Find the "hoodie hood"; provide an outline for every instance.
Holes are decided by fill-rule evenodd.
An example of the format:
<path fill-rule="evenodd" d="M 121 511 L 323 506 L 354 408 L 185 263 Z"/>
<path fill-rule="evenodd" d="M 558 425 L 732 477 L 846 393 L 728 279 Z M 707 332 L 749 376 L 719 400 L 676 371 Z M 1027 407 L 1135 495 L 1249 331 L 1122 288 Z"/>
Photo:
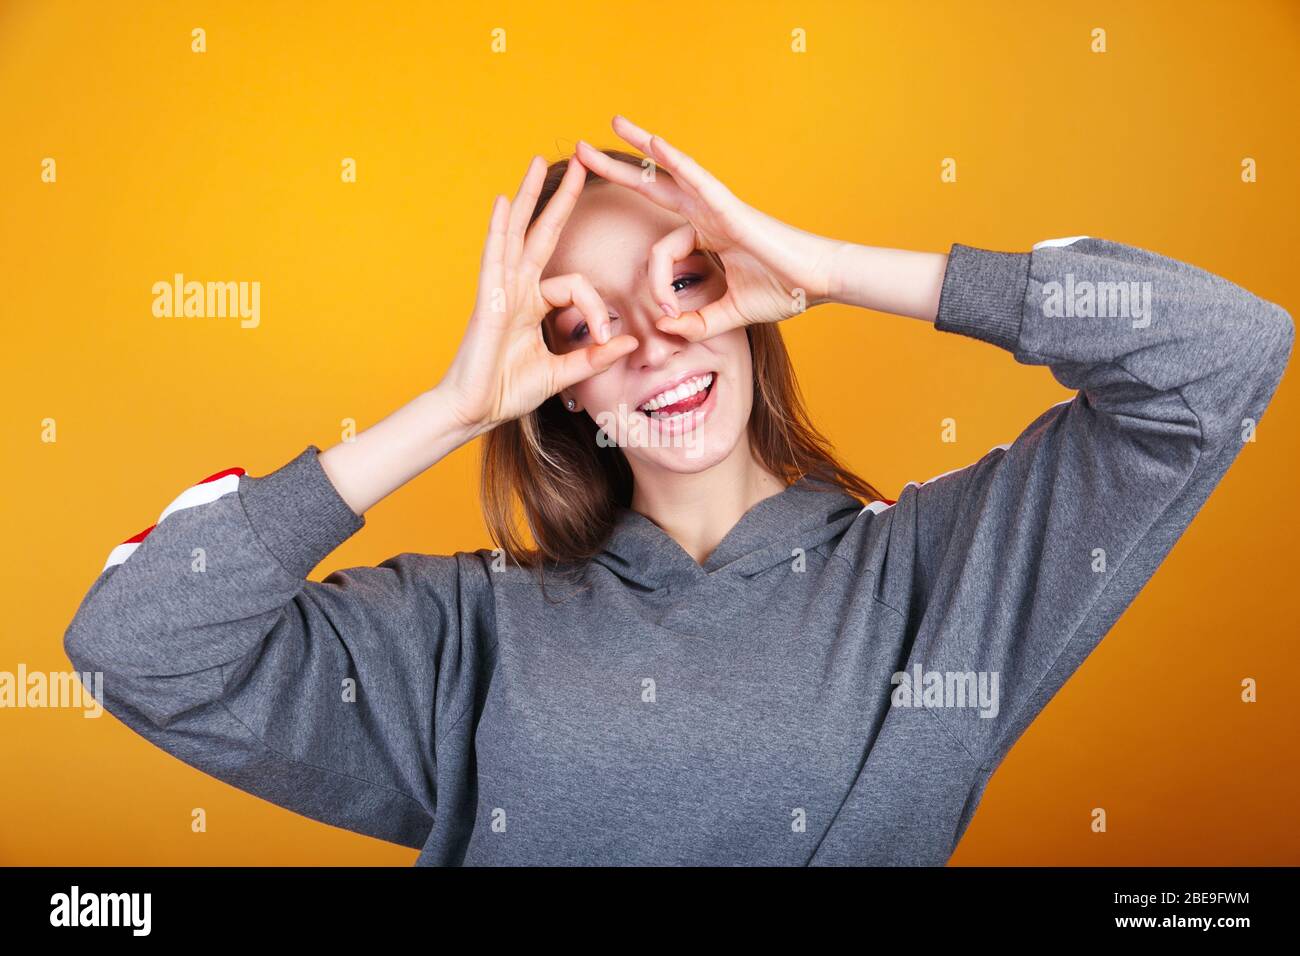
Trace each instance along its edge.
<path fill-rule="evenodd" d="M 725 536 L 701 566 L 670 535 L 645 516 L 628 508 L 621 508 L 603 551 L 592 558 L 626 581 L 651 590 L 696 582 L 715 576 L 751 576 L 792 559 L 795 548 L 808 551 L 842 534 L 863 509 L 862 503 L 836 486 L 806 477 L 752 506 Z"/>

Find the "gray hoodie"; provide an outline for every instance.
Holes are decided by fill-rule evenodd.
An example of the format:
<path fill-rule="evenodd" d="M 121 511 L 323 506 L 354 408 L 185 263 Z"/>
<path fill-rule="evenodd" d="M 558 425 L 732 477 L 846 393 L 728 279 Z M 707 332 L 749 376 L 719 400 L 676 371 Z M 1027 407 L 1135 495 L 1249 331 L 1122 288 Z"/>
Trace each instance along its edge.
<path fill-rule="evenodd" d="M 806 478 L 751 508 L 701 566 L 644 515 L 623 510 L 605 549 L 569 583 L 537 578 L 483 550 L 445 555 L 402 553 L 374 567 L 341 568 L 317 583 L 306 575 L 364 524 L 329 483 L 313 445 L 262 478 L 231 468 L 184 490 L 151 528 L 116 547 L 67 628 L 64 648 L 78 671 L 104 672 L 105 708 L 155 745 L 220 780 L 313 819 L 421 850 L 417 864 L 943 864 L 954 851 L 996 766 L 1153 574 L 1253 432 L 1283 373 L 1295 332 L 1287 312 L 1214 275 L 1146 251 L 1084 237 L 1040 243 L 1031 253 L 1006 254 L 953 245 L 935 327 L 1003 347 L 1021 364 L 1044 365 L 1076 395 L 1044 411 L 1015 439 L 962 469 L 903 487 L 898 500 L 868 505 Z"/>

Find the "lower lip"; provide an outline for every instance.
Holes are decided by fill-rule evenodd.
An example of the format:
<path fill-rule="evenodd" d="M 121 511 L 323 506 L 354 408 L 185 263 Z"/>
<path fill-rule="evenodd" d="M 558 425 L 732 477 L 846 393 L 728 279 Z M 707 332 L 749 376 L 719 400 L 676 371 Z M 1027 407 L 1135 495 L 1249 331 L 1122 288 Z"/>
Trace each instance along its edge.
<path fill-rule="evenodd" d="M 701 405 L 685 413 L 669 418 L 653 418 L 643 412 L 638 412 L 654 427 L 664 434 L 673 434 L 699 427 L 708 416 L 715 405 L 719 381 L 718 373 L 714 373 L 714 378 L 707 398 Z"/>

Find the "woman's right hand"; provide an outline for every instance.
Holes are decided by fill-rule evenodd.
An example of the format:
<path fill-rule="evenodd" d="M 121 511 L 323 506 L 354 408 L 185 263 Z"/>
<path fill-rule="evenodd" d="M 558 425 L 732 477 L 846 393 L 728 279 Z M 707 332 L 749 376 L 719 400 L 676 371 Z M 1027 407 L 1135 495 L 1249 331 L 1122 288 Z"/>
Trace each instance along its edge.
<path fill-rule="evenodd" d="M 534 156 L 513 202 L 498 194 L 495 200 L 483 254 L 476 303 L 465 334 L 451 365 L 436 389 L 454 417 L 472 436 L 529 413 L 554 394 L 604 370 L 637 347 L 637 340 L 628 334 L 611 338 L 608 310 L 588 279 L 578 273 L 540 279 L 585 182 L 587 169 L 573 156 L 559 187 L 530 230 L 528 224 L 545 178 L 546 164 L 540 156 Z M 561 354 L 551 353 L 543 339 L 542 320 L 551 309 L 570 306 L 580 309 L 596 344 Z"/>

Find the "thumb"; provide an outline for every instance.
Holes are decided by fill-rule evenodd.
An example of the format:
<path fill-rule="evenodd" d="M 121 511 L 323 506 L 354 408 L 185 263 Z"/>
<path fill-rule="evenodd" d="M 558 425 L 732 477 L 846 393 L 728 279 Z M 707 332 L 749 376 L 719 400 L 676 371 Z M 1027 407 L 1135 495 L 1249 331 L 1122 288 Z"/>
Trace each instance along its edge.
<path fill-rule="evenodd" d="M 728 307 L 729 298 L 725 296 L 696 310 L 682 312 L 677 317 L 664 316 L 656 320 L 656 327 L 669 334 L 677 335 L 694 342 L 709 338 L 742 324 L 733 309 Z"/>
<path fill-rule="evenodd" d="M 554 379 L 556 391 L 568 388 L 607 369 L 620 359 L 633 351 L 639 343 L 635 337 L 623 334 L 615 337 L 603 344 L 595 344 L 553 357 L 555 365 Z"/>

